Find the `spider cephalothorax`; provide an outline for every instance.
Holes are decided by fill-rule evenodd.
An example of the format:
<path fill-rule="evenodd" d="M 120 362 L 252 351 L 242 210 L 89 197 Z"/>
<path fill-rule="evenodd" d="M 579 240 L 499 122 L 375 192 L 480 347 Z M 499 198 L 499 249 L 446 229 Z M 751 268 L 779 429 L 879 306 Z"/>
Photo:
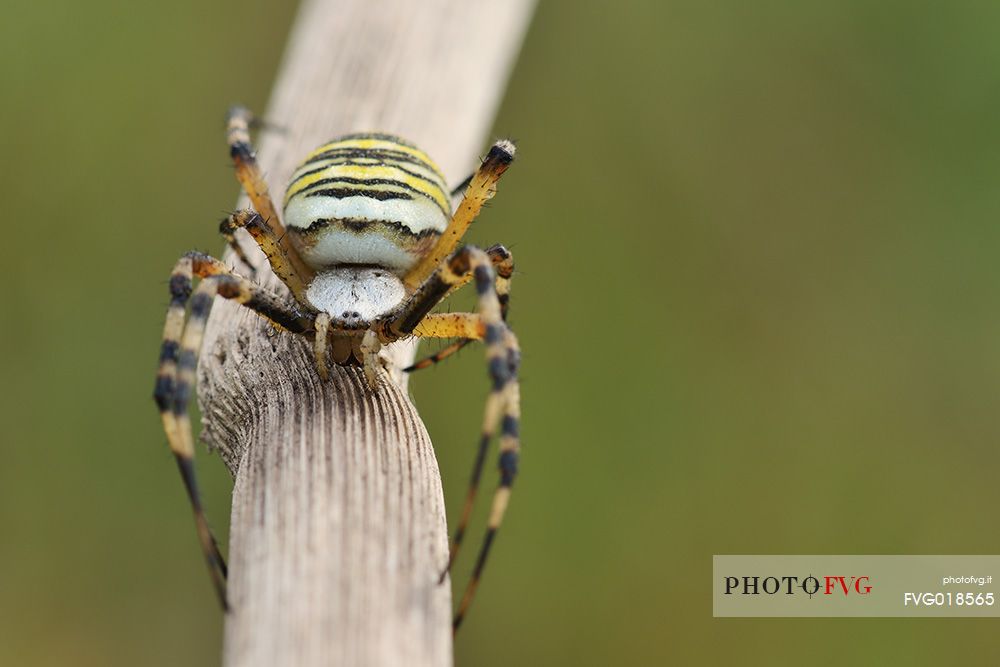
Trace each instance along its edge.
<path fill-rule="evenodd" d="M 475 569 L 453 623 L 457 629 L 473 595 L 494 535 L 501 522 L 516 472 L 519 448 L 518 344 L 505 321 L 514 259 L 502 245 L 483 250 L 457 245 L 485 202 L 494 196 L 496 183 L 514 159 L 513 143 L 497 141 L 474 174 L 461 187 L 465 195 L 453 215 L 450 194 L 439 169 L 423 151 L 395 136 L 384 134 L 352 134 L 327 143 L 310 153 L 292 176 L 284 201 L 284 225 L 278 215 L 256 163 L 249 136 L 250 113 L 235 107 L 228 116 L 228 141 L 237 176 L 255 209 L 236 212 L 222 222 L 221 231 L 244 264 L 253 271 L 234 234 L 244 228 L 267 255 L 271 269 L 291 292 L 292 300 L 259 286 L 208 255 L 194 252 L 184 255 L 175 266 L 170 282 L 171 302 L 167 313 L 155 394 L 169 443 L 176 457 L 194 510 L 199 538 L 221 601 L 225 607 L 225 564 L 203 514 L 193 468 L 194 446 L 188 408 L 207 315 L 214 296 L 235 300 L 280 327 L 312 341 L 318 373 L 325 379 L 329 364 L 362 364 L 370 383 L 376 387 L 381 370 L 377 360 L 381 346 L 408 336 L 458 339 L 451 346 L 405 370 L 413 371 L 435 363 L 473 340 L 484 340 L 492 385 L 468 496 L 453 538 L 447 573 L 464 535 L 483 464 L 485 450 L 496 431 L 500 429 L 500 481 Z M 479 298 L 479 312 L 436 314 L 429 312 L 455 289 L 474 280 Z M 193 277 L 202 279 L 193 291 Z"/>

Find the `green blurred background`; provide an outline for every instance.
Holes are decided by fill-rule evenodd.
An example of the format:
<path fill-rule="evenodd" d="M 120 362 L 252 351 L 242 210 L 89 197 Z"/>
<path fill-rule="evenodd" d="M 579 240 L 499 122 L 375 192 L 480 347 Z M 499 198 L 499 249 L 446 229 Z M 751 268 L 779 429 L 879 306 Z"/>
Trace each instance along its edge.
<path fill-rule="evenodd" d="M 511 317 L 523 343 L 524 453 L 522 476 L 477 603 L 455 646 L 460 665 L 957 663 L 998 664 L 997 620 L 712 619 L 710 570 L 712 553 L 998 553 L 1000 344 L 1000 141 L 1000 4 L 977 2 L 671 2 L 541 2 L 494 131 L 520 140 L 520 157 L 474 241 L 509 243 L 519 263 Z M 0 665 L 215 665 L 220 651 L 221 619 L 203 569 L 183 494 L 150 397 L 170 264 L 185 249 L 221 250 L 215 223 L 237 194 L 220 135 L 220 115 L 233 100 L 263 108 L 294 8 L 258 1 L 142 3 L 7 0 L 0 30 L 0 187 L 4 193 L 0 503 Z M 413 392 L 438 447 L 450 513 L 461 503 L 486 383 L 479 354 L 470 352 L 413 380 Z M 226 524 L 230 481 L 217 456 L 199 457 L 215 525 Z"/>

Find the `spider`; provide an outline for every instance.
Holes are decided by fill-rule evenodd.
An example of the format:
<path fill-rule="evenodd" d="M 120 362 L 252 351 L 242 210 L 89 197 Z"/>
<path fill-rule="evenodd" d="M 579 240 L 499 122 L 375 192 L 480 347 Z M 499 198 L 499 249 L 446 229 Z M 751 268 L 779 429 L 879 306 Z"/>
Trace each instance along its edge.
<path fill-rule="evenodd" d="M 234 107 L 227 116 L 227 139 L 238 181 L 249 196 L 253 209 L 237 211 L 221 222 L 220 231 L 253 276 L 253 269 L 234 238 L 238 229 L 246 229 L 265 254 L 274 273 L 288 287 L 292 300 L 262 287 L 209 255 L 189 251 L 177 261 L 169 281 L 170 295 L 154 392 L 168 442 L 179 468 L 193 512 L 199 541 L 220 603 L 226 610 L 226 564 L 207 522 L 201 502 L 193 462 L 193 432 L 188 412 L 206 321 L 215 296 L 236 301 L 280 328 L 311 340 L 318 374 L 326 380 L 329 364 L 360 365 L 373 389 L 384 372 L 377 357 L 380 347 L 409 336 L 458 339 L 446 349 L 403 370 L 427 368 L 474 340 L 483 340 L 491 382 L 478 449 L 462 513 L 450 544 L 449 557 L 439 583 L 443 582 L 463 542 L 491 438 L 500 430 L 499 482 L 475 566 L 452 622 L 456 631 L 473 599 L 495 536 L 504 515 L 518 467 L 520 402 L 517 376 L 520 354 L 516 336 L 506 324 L 513 256 L 500 244 L 484 250 L 457 245 L 486 202 L 495 195 L 497 182 L 515 158 L 513 142 L 497 140 L 475 172 L 450 194 L 440 171 L 424 152 L 396 136 L 375 133 L 347 135 L 324 144 L 309 154 L 293 174 L 284 199 L 282 223 L 261 174 L 249 136 L 255 118 L 246 108 Z M 474 282 L 478 296 L 478 313 L 429 313 L 438 303 L 468 282 Z M 450 199 L 464 190 L 463 200 L 452 214 Z"/>

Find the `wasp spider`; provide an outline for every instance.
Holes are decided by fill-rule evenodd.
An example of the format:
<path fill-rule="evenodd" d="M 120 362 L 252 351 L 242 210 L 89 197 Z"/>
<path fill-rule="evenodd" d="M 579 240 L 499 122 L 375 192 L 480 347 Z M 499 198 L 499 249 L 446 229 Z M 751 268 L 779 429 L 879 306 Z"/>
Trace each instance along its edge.
<path fill-rule="evenodd" d="M 442 581 L 455 558 L 467 526 L 489 442 L 500 429 L 499 481 L 478 559 L 452 624 L 456 630 L 471 602 L 492 543 L 503 518 L 518 465 L 519 445 L 518 341 L 505 322 L 513 264 L 512 255 L 499 244 L 486 250 L 458 244 L 486 202 L 494 196 L 497 182 L 514 159 L 514 145 L 508 141 L 497 141 L 473 175 L 451 194 L 440 171 L 423 151 L 393 135 L 355 134 L 336 139 L 315 149 L 293 174 L 284 199 L 284 224 L 276 211 L 256 162 L 249 135 L 251 113 L 236 107 L 228 115 L 227 138 L 236 173 L 254 208 L 231 214 L 221 225 L 222 233 L 249 267 L 233 236 L 239 228 L 248 231 L 266 255 L 275 274 L 289 289 L 292 299 L 270 292 L 206 254 L 191 252 L 181 257 L 170 276 L 170 295 L 155 390 L 165 432 L 187 490 L 201 546 L 222 605 L 226 607 L 226 565 L 203 512 L 193 465 L 193 436 L 188 411 L 206 321 L 214 296 L 234 300 L 285 330 L 302 335 L 312 342 L 318 374 L 325 380 L 329 364 L 360 365 L 373 388 L 382 372 L 377 355 L 381 346 L 409 336 L 458 339 L 453 345 L 405 370 L 411 371 L 430 366 L 473 340 L 484 340 L 492 386 L 486 402 L 483 426 L 465 504 L 453 538 Z M 437 314 L 429 312 L 457 288 L 474 281 L 478 296 L 478 312 Z M 450 198 L 464 188 L 464 198 L 453 213 Z M 201 279 L 193 290 L 193 277 Z"/>

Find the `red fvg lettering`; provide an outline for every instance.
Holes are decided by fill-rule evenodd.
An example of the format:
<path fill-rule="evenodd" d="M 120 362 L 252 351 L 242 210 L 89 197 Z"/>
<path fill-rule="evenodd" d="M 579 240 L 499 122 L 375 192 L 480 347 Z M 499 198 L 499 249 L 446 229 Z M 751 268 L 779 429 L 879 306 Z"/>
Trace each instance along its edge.
<path fill-rule="evenodd" d="M 849 595 L 853 589 L 855 594 L 866 595 L 870 593 L 872 587 L 866 583 L 870 580 L 868 576 L 857 577 L 851 576 L 849 582 L 845 576 L 825 576 L 825 595 L 832 595 L 836 590 L 838 586 L 845 596 Z"/>

